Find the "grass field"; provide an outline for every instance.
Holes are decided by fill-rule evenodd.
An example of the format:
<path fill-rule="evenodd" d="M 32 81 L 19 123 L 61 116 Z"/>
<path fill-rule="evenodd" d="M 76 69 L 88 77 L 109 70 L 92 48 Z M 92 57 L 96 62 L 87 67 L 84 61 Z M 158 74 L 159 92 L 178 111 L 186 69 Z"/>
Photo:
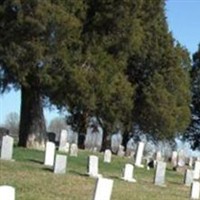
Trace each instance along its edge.
<path fill-rule="evenodd" d="M 44 152 L 41 151 L 25 149 L 16 147 L 14 150 L 14 162 L 10 161 L 0 161 L 0 185 L 7 184 L 16 188 L 16 200 L 88 200 L 92 199 L 93 192 L 95 185 L 95 179 L 86 176 L 87 157 L 91 154 L 91 152 L 79 150 L 78 157 L 68 157 L 67 171 L 65 175 L 57 175 L 53 173 L 51 169 L 46 168 L 43 164 Z M 112 195 L 112 200 L 189 200 L 189 188 L 183 185 L 183 175 L 174 171 L 168 166 L 166 174 L 166 187 L 161 187 L 153 185 L 154 170 L 147 171 L 146 169 L 135 168 L 134 172 L 137 183 L 131 183 L 125 182 L 120 179 L 122 169 L 126 163 L 133 163 L 131 159 L 112 156 L 112 163 L 103 163 L 103 154 L 97 153 L 95 154 L 99 156 L 99 171 L 104 177 L 113 179 L 114 183 Z"/>

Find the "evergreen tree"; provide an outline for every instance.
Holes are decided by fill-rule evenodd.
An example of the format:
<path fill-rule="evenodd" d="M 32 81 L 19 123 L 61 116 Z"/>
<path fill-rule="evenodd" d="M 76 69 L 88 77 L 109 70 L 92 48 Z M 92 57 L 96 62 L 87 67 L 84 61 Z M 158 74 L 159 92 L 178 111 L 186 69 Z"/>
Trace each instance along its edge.
<path fill-rule="evenodd" d="M 189 140 L 193 149 L 200 149 L 200 44 L 199 47 L 197 51 L 193 55 L 193 66 L 191 72 L 192 90 L 192 103 L 191 107 L 192 115 L 192 119 L 190 125 L 187 130 L 184 136 L 185 139 Z"/>
<path fill-rule="evenodd" d="M 75 5 L 72 1 L 34 0 L 27 1 L 23 0 L 6 0 L 0 2 L 0 53 L 1 91 L 3 92 L 11 86 L 21 90 L 21 109 L 19 141 L 19 146 L 24 146 L 33 147 L 44 142 L 46 129 L 43 113 L 43 105 L 45 97 L 45 94 L 48 94 L 50 88 L 56 89 L 57 80 L 63 80 L 63 73 L 64 69 L 71 66 L 72 55 L 78 48 L 78 43 L 79 39 L 81 22 L 77 17 L 80 13 L 80 5 L 81 1 Z"/>
<path fill-rule="evenodd" d="M 136 31 L 132 23 L 136 24 L 138 22 L 133 20 L 135 15 L 136 3 L 132 1 L 119 1 L 111 0 L 107 1 L 93 0 L 88 0 L 86 3 L 87 10 L 82 33 L 81 35 L 82 45 L 81 59 L 77 60 L 76 65 L 69 70 L 67 81 L 60 83 L 59 88 L 65 88 L 69 85 L 68 92 L 64 93 L 58 98 L 54 94 L 51 98 L 54 103 L 61 106 L 66 105 L 68 110 L 71 114 L 70 120 L 72 120 L 74 128 L 78 129 L 79 132 L 85 132 L 86 129 L 87 119 L 92 116 L 96 116 L 104 129 L 104 138 L 113 131 L 115 124 L 122 123 L 128 125 L 131 121 L 131 111 L 134 105 L 132 101 L 134 94 L 134 87 L 128 82 L 127 77 L 124 73 L 127 63 L 127 58 L 133 45 L 136 36 L 132 37 Z"/>
<path fill-rule="evenodd" d="M 133 119 L 143 130 L 152 134 L 156 139 L 173 137 L 177 132 L 182 130 L 187 127 L 190 117 L 189 105 L 190 101 L 188 72 L 189 58 L 187 51 L 179 45 L 175 45 L 175 43 L 171 33 L 169 33 L 165 15 L 165 2 L 158 0 L 151 0 L 149 1 L 143 1 L 138 17 L 140 20 L 140 25 L 143 32 L 142 42 L 139 50 L 133 52 L 129 59 L 127 70 L 130 82 L 137 85 L 136 95 L 134 100 L 135 104 L 133 115 Z"/>

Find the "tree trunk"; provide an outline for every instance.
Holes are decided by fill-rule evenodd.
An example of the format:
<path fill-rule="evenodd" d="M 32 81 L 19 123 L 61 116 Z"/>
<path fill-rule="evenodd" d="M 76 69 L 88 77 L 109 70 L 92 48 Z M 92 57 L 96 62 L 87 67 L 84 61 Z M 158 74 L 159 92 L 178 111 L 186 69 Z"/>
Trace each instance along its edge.
<path fill-rule="evenodd" d="M 41 99 L 40 92 L 36 90 L 29 88 L 23 87 L 22 85 L 21 92 L 21 105 L 20 124 L 19 137 L 19 141 L 18 145 L 24 147 L 35 148 L 39 148 L 44 145 L 46 134 L 46 128 L 44 116 L 43 112 L 43 108 Z"/>

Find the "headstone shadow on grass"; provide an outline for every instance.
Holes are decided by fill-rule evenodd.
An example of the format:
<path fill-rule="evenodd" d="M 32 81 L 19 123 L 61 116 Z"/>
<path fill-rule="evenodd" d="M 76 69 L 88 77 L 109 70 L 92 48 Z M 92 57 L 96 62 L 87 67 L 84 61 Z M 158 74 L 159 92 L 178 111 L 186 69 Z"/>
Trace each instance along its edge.
<path fill-rule="evenodd" d="M 73 174 L 76 175 L 87 177 L 89 176 L 87 174 L 83 172 L 83 173 L 73 170 L 69 170 L 68 172 Z"/>
<path fill-rule="evenodd" d="M 43 161 L 36 159 L 28 159 L 28 161 L 32 162 L 43 165 Z"/>
<path fill-rule="evenodd" d="M 49 167 L 44 167 L 42 168 L 44 171 L 53 172 L 53 169 Z"/>

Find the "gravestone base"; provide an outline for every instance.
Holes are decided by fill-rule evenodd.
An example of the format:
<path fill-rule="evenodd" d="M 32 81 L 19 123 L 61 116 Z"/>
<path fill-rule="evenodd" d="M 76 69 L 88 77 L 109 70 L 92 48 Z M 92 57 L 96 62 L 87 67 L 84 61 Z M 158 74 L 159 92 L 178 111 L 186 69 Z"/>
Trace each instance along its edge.
<path fill-rule="evenodd" d="M 15 162 L 15 159 L 6 159 L 0 158 L 0 161 L 4 161 Z"/>
<path fill-rule="evenodd" d="M 127 179 L 123 177 L 121 179 L 128 182 L 134 183 L 138 182 L 133 178 L 131 179 Z"/>
<path fill-rule="evenodd" d="M 157 186 L 162 187 L 167 187 L 167 185 L 165 184 L 159 184 L 153 183 Z"/>
<path fill-rule="evenodd" d="M 144 165 L 140 164 L 141 165 L 135 164 L 135 166 L 140 168 L 144 168 Z"/>
<path fill-rule="evenodd" d="M 91 174 L 87 173 L 88 176 L 92 178 L 103 178 L 102 174 Z"/>
<path fill-rule="evenodd" d="M 177 166 L 175 171 L 179 172 L 177 173 L 185 174 L 186 169 L 187 171 L 187 166 L 181 167 Z"/>

